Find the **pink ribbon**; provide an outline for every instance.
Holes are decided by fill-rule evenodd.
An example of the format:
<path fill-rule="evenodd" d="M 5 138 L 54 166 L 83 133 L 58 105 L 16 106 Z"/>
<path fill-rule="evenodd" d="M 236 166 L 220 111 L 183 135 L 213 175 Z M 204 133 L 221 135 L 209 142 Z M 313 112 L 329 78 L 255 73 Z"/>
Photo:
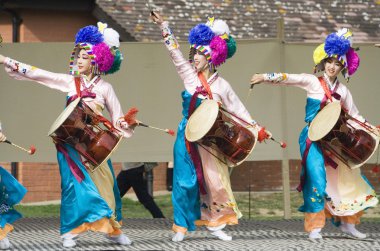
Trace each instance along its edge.
<path fill-rule="evenodd" d="M 67 149 L 61 144 L 56 144 L 57 151 L 61 152 L 64 155 L 70 169 L 72 173 L 78 182 L 81 183 L 84 179 L 84 175 L 83 173 L 77 164 L 72 159 L 68 153 Z"/>
<path fill-rule="evenodd" d="M 86 90 L 84 90 L 80 92 L 80 97 L 83 98 L 89 97 L 94 99 L 96 98 L 96 94 Z M 78 95 L 76 94 L 71 96 L 70 96 L 67 101 L 66 105 L 67 107 L 70 103 L 78 98 Z"/>

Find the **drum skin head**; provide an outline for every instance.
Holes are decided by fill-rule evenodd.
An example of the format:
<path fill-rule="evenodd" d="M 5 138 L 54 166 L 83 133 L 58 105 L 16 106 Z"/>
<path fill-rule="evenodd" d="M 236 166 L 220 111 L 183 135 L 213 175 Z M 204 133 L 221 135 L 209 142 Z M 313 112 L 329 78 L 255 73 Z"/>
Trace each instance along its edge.
<path fill-rule="evenodd" d="M 317 141 L 321 139 L 325 136 L 332 130 L 339 118 L 341 111 L 341 107 L 340 102 L 333 102 L 326 105 L 315 117 L 311 123 L 309 128 L 308 135 L 309 139 L 312 141 Z"/>
<path fill-rule="evenodd" d="M 69 104 L 52 125 L 49 131 L 48 136 L 51 136 L 61 125 L 69 116 L 73 111 L 78 104 L 80 102 L 81 98 L 77 98 Z"/>
<path fill-rule="evenodd" d="M 216 100 L 209 100 L 205 99 L 201 104 L 193 113 L 190 117 L 186 126 L 185 133 L 186 139 L 191 142 L 195 142 L 203 137 L 207 134 L 214 124 L 218 115 L 219 111 L 219 106 Z"/>

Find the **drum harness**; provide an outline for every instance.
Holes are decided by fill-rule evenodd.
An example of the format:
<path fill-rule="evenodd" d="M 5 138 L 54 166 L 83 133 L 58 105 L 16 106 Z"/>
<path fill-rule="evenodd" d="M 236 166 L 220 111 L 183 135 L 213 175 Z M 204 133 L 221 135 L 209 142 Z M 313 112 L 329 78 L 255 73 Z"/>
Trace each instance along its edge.
<path fill-rule="evenodd" d="M 326 105 L 328 100 L 333 101 L 333 97 L 339 101 L 341 97 L 336 91 L 339 85 L 338 81 L 335 86 L 333 91 L 331 92 L 327 85 L 327 84 L 322 76 L 321 75 L 318 79 L 323 89 L 325 94 L 324 97 L 321 102 L 319 111 L 323 109 Z M 306 147 L 304 152 L 302 156 L 302 160 L 301 163 L 302 169 L 300 179 L 300 183 L 297 188 L 297 191 L 301 192 L 302 191 L 305 184 L 306 174 L 307 169 L 306 166 L 306 162 L 307 158 L 312 142 L 307 136 L 306 143 Z M 337 168 L 338 164 L 334 161 L 322 150 L 323 156 L 326 163 L 334 168 Z M 310 121 L 307 126 L 310 127 Z M 315 143 L 319 144 L 318 142 Z"/>
<path fill-rule="evenodd" d="M 74 80 L 75 80 L 76 94 L 69 97 L 67 100 L 66 107 L 73 101 L 78 98 L 83 98 L 88 97 L 94 99 L 97 95 L 91 91 L 100 80 L 99 76 L 89 87 L 85 87 L 85 85 L 81 77 L 75 77 Z M 85 176 L 80 168 L 71 157 L 68 152 L 63 142 L 58 139 L 54 139 L 54 143 L 58 152 L 61 152 L 64 156 L 72 173 L 79 183 L 84 180 Z M 97 115 L 97 119 L 105 125 L 108 129 L 113 130 L 118 130 L 113 127 L 112 123 L 104 117 L 100 115 Z M 85 163 L 81 160 L 82 164 L 86 167 Z M 81 85 L 83 86 L 83 90 L 81 92 Z"/>

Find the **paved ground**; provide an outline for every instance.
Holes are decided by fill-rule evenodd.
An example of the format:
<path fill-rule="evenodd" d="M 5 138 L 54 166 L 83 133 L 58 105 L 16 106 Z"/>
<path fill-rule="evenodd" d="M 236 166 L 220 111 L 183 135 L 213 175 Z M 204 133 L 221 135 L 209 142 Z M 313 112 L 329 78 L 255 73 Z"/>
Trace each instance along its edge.
<path fill-rule="evenodd" d="M 190 233 L 184 241 L 178 244 L 169 241 L 172 234 L 170 230 L 172 222 L 168 220 L 156 219 L 126 219 L 123 229 L 133 242 L 132 246 L 119 246 L 111 243 L 98 233 L 88 233 L 80 236 L 77 242 L 77 247 L 69 249 L 63 249 L 59 237 L 59 218 L 25 218 L 15 223 L 15 231 L 9 235 L 12 245 L 12 250 L 25 250 L 29 251 L 36 250 L 42 251 L 50 250 L 146 250 L 192 250 L 261 250 L 380 250 L 380 222 L 374 223 L 365 223 L 358 228 L 369 235 L 365 241 L 348 238 L 329 223 L 324 230 L 324 240 L 314 241 L 309 240 L 303 230 L 303 224 L 301 220 L 263 221 L 241 221 L 239 225 L 227 227 L 227 232 L 235 238 L 229 242 L 220 241 L 210 236 L 205 228 L 201 228 L 196 232 Z"/>

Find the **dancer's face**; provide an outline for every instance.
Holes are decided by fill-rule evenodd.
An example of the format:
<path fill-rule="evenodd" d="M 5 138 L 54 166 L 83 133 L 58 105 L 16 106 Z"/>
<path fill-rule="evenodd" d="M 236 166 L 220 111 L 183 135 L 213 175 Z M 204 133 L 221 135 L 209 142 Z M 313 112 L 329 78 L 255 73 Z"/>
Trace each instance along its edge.
<path fill-rule="evenodd" d="M 91 71 L 91 59 L 87 52 L 83 49 L 79 52 L 78 56 L 77 61 L 78 70 L 80 74 L 84 74 L 86 75 L 90 73 Z"/>
<path fill-rule="evenodd" d="M 331 58 L 326 59 L 325 64 L 325 72 L 329 78 L 336 78 L 343 68 L 343 65 L 335 58 L 331 57 Z"/>
<path fill-rule="evenodd" d="M 197 50 L 196 54 L 194 56 L 194 65 L 195 67 L 197 72 L 201 72 L 208 68 L 208 63 L 206 57 L 201 52 Z"/>

